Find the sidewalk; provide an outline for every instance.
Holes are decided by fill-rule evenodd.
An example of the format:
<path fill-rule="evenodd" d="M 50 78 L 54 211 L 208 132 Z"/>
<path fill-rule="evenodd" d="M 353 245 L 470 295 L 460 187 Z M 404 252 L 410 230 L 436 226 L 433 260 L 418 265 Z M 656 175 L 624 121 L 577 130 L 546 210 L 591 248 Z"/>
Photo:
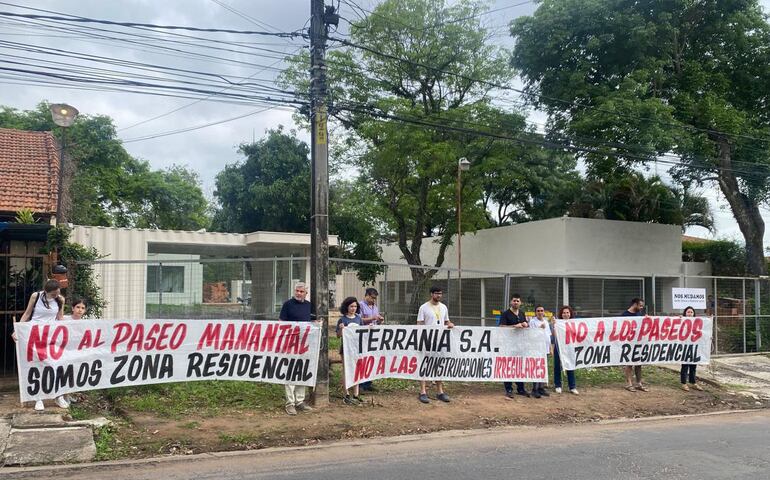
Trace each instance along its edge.
<path fill-rule="evenodd" d="M 0 466 L 19 465 L 32 465 L 57 463 L 90 461 L 94 459 L 96 452 L 93 436 L 92 421 L 82 422 L 64 420 L 69 416 L 65 410 L 55 407 L 51 401 L 46 401 L 46 411 L 36 412 L 29 406 L 25 409 L 19 401 L 18 387 L 15 378 L 0 378 Z"/>

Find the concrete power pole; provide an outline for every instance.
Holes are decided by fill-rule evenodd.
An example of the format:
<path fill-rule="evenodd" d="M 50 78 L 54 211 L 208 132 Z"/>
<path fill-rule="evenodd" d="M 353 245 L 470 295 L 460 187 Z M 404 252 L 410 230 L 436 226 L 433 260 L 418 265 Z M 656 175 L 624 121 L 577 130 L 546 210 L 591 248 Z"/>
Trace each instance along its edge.
<path fill-rule="evenodd" d="M 328 141 L 326 91 L 326 75 L 325 54 L 328 24 L 338 24 L 338 18 L 333 7 L 325 8 L 324 0 L 311 0 L 311 23 L 310 30 L 311 52 L 311 85 L 310 89 L 311 101 L 312 146 L 311 159 L 311 251 L 310 260 L 311 278 L 310 293 L 313 311 L 316 319 L 322 322 L 322 334 L 316 385 L 314 393 L 314 403 L 318 406 L 328 405 L 329 400 L 329 359 L 328 355 L 329 299 L 329 253 L 328 232 L 329 228 L 328 209 L 329 187 L 328 162 Z"/>

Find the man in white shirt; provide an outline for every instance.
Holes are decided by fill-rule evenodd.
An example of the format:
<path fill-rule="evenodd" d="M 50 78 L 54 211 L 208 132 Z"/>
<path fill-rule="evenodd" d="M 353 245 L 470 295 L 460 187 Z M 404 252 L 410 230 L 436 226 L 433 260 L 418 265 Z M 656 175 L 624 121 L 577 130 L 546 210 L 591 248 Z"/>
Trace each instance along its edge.
<path fill-rule="evenodd" d="M 417 324 L 432 327 L 440 327 L 453 328 L 454 324 L 449 320 L 447 306 L 440 302 L 444 291 L 439 286 L 432 286 L 430 289 L 431 299 L 422 305 L 418 311 Z M 419 401 L 426 404 L 430 401 L 427 394 L 427 382 L 423 380 L 420 381 L 421 392 L 419 396 Z M 443 382 L 435 381 L 438 391 L 437 399 L 445 402 L 449 402 L 450 398 L 443 390 Z"/>

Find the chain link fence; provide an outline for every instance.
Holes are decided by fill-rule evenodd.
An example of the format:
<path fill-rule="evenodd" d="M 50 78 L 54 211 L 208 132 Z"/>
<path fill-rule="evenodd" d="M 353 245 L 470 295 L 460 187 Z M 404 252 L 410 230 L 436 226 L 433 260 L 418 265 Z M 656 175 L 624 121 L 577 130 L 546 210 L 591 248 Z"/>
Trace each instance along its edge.
<path fill-rule="evenodd" d="M 379 291 L 378 302 L 387 322 L 393 324 L 413 324 L 420 305 L 429 299 L 429 288 L 434 285 L 442 287 L 452 321 L 462 325 L 495 325 L 500 311 L 507 308 L 510 296 L 517 292 L 522 298 L 525 311 L 532 312 L 536 305 L 542 305 L 551 313 L 564 304 L 570 304 L 581 318 L 620 315 L 635 296 L 646 299 L 648 313 L 659 315 L 682 314 L 672 309 L 672 287 L 704 288 L 708 294 L 707 309 L 697 311 L 714 317 L 714 353 L 721 354 L 770 351 L 770 283 L 769 279 L 696 276 L 676 276 L 607 277 L 536 275 L 429 267 L 338 259 L 330 261 L 330 324 L 335 325 L 340 303 L 349 295 L 363 300 L 365 289 L 371 286 Z M 106 303 L 102 317 L 108 319 L 176 318 L 181 319 L 236 318 L 260 320 L 276 320 L 283 302 L 291 296 L 294 284 L 301 281 L 309 284 L 309 259 L 305 257 L 226 259 L 176 255 L 173 259 L 153 259 L 146 261 L 98 261 L 92 263 Z"/>

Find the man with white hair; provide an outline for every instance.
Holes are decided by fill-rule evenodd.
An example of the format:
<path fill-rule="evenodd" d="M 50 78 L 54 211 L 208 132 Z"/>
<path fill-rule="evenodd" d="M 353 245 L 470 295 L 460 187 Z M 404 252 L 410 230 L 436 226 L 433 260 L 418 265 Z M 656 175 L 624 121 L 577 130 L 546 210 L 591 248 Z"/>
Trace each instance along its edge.
<path fill-rule="evenodd" d="M 306 284 L 301 282 L 295 285 L 293 297 L 287 300 L 282 306 L 279 316 L 279 320 L 283 321 L 300 322 L 311 322 L 311 303 L 305 299 L 308 292 Z M 313 409 L 304 402 L 306 390 L 306 386 L 298 385 L 286 384 L 285 388 L 286 402 L 285 409 L 288 415 L 296 415 L 298 411 L 310 411 Z"/>

